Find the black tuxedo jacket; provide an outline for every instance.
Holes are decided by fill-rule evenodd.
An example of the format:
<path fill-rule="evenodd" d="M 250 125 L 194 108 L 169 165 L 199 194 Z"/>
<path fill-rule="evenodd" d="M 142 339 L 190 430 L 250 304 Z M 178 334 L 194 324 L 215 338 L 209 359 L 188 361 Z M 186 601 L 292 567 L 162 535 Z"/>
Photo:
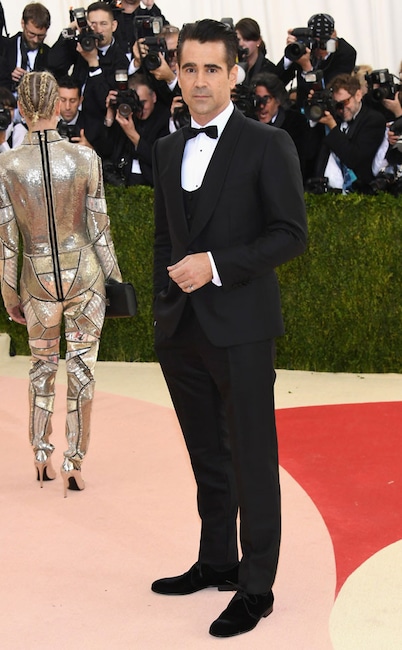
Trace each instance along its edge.
<path fill-rule="evenodd" d="M 384 138 L 386 122 L 384 116 L 379 112 L 362 105 L 361 110 L 349 126 L 347 133 L 341 132 L 339 128 L 334 128 L 323 138 L 321 148 L 318 155 L 315 176 L 323 177 L 331 150 L 339 157 L 340 161 L 353 171 L 360 183 L 367 184 L 373 180 L 372 167 L 373 160 Z M 323 126 L 317 125 L 316 129 Z"/>
<path fill-rule="evenodd" d="M 13 85 L 11 75 L 16 66 L 18 54 L 18 39 L 23 33 L 19 32 L 10 38 L 1 37 L 0 45 L 1 61 L 2 70 L 1 75 L 2 81 L 4 77 L 4 84 L 7 88 L 11 89 Z M 41 43 L 39 47 L 34 66 L 35 71 L 42 71 L 48 69 L 48 55 L 50 48 L 47 44 Z"/>
<path fill-rule="evenodd" d="M 174 333 L 182 315 L 186 300 L 190 299 L 198 319 L 206 335 L 215 346 L 223 347 L 273 338 L 283 333 L 279 291 L 275 267 L 302 253 L 306 244 L 306 225 L 305 208 L 299 160 L 294 144 L 286 132 L 246 118 L 235 109 L 222 134 L 206 173 L 190 231 L 186 220 L 181 183 L 181 165 L 185 141 L 181 130 L 157 141 L 154 148 L 155 217 L 154 310 L 158 325 L 168 337 Z M 211 251 L 223 286 L 219 288 L 211 282 L 188 296 L 168 277 L 166 267 L 188 254 Z"/>

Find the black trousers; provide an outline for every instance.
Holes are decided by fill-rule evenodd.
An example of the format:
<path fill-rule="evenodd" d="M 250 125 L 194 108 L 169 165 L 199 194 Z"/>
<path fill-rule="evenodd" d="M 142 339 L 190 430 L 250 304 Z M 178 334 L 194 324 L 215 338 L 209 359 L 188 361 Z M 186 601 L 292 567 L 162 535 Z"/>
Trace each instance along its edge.
<path fill-rule="evenodd" d="M 197 486 L 198 511 L 202 521 L 199 555 L 199 561 L 216 567 L 227 568 L 238 562 L 237 535 L 237 514 L 240 513 L 240 538 L 242 553 L 239 576 L 240 587 L 249 593 L 260 594 L 270 590 L 276 576 L 280 539 L 280 495 L 277 442 L 273 392 L 275 377 L 273 364 L 274 342 L 269 340 L 226 348 L 217 348 L 210 343 L 203 332 L 191 307 L 191 296 L 180 325 L 173 337 L 167 338 L 156 328 L 156 349 L 188 449 Z"/>

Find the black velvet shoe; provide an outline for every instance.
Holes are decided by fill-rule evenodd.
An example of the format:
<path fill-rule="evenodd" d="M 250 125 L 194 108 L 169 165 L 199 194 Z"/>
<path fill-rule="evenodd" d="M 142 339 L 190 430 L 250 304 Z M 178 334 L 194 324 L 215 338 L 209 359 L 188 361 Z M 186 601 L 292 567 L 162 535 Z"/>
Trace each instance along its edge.
<path fill-rule="evenodd" d="M 256 595 L 238 591 L 230 602 L 228 606 L 212 624 L 209 631 L 211 635 L 218 637 L 228 637 L 244 633 L 254 629 L 262 617 L 266 617 L 272 613 L 274 599 L 272 591 L 266 594 Z"/>
<path fill-rule="evenodd" d="M 197 562 L 185 573 L 179 576 L 160 579 L 153 582 L 151 588 L 154 592 L 165 595 L 186 595 L 210 587 L 217 587 L 219 591 L 235 590 L 238 577 L 238 565 L 228 570 L 222 571 L 218 571 L 205 564 L 201 564 Z"/>

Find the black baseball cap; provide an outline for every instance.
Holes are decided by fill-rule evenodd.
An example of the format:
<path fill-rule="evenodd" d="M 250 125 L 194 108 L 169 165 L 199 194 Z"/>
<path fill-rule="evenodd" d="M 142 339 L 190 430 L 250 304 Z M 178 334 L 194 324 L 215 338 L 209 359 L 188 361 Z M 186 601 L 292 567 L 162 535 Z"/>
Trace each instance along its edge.
<path fill-rule="evenodd" d="M 308 26 L 312 31 L 314 36 L 318 38 L 322 38 L 331 37 L 332 33 L 334 30 L 334 19 L 328 14 L 318 13 L 320 14 L 315 14 L 310 18 L 308 22 Z"/>

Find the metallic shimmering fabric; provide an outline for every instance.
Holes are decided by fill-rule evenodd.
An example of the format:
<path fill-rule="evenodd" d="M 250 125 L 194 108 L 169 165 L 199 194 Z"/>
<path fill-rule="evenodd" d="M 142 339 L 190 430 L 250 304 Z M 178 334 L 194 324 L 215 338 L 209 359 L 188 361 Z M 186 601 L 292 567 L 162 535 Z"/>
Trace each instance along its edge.
<path fill-rule="evenodd" d="M 23 262 L 20 283 L 20 293 L 26 319 L 32 358 L 30 377 L 30 438 L 37 460 L 54 451 L 49 440 L 54 399 L 55 379 L 59 357 L 60 324 L 64 316 L 67 346 L 66 361 L 68 385 L 66 433 L 68 446 L 65 456 L 78 470 L 88 447 L 91 409 L 94 387 L 93 375 L 105 313 L 104 280 L 110 277 L 120 282 L 121 277 L 110 234 L 99 158 L 91 148 L 69 143 L 54 130 L 28 134 L 20 147 L 0 154 L 0 274 L 2 295 L 6 307 L 13 307 L 20 302 L 17 289 L 17 269 L 19 234 L 23 245 Z"/>

